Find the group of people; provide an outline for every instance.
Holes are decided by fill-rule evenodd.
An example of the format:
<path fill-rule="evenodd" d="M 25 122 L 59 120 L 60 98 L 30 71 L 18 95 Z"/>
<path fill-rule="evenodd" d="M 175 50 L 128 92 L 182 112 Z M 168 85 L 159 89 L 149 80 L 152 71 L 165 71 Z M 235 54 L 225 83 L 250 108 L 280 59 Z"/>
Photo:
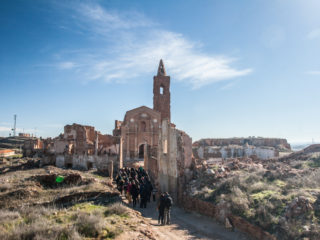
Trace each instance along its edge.
<path fill-rule="evenodd" d="M 133 168 L 127 168 L 127 167 L 119 170 L 115 180 L 116 180 L 117 187 L 121 194 L 124 194 L 130 203 L 131 203 L 134 209 L 140 200 L 140 208 L 147 208 L 147 202 L 151 202 L 151 194 L 153 197 L 153 201 L 156 201 L 156 196 L 157 190 L 152 184 L 149 177 L 148 173 L 141 167 L 137 169 Z M 170 195 L 166 192 L 161 194 L 158 200 L 157 208 L 159 213 L 158 219 L 158 223 L 163 225 L 170 224 L 170 214 L 171 208 L 173 201 Z"/>
<path fill-rule="evenodd" d="M 147 172 L 141 167 L 137 169 L 133 168 L 124 168 L 119 170 L 116 180 L 117 187 L 121 194 L 125 194 L 130 204 L 132 202 L 134 209 L 138 201 L 140 200 L 140 208 L 147 208 L 147 202 L 150 202 L 151 196 L 153 192 L 153 201 L 155 201 L 155 195 L 157 190 L 153 187 Z"/>

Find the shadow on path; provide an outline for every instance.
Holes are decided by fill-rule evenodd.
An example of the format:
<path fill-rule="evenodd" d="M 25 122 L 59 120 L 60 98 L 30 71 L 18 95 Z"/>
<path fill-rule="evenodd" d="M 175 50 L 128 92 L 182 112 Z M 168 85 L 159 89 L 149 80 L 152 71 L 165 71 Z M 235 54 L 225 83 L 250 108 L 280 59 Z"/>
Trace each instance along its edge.
<path fill-rule="evenodd" d="M 156 202 L 151 202 L 147 204 L 147 208 L 140 208 L 138 204 L 134 209 L 141 212 L 142 216 L 150 220 L 151 224 L 153 227 L 153 231 L 157 232 L 159 236 L 159 239 L 202 239 L 227 240 L 233 240 L 237 239 L 242 240 L 246 240 L 251 239 L 243 234 L 237 231 L 231 231 L 227 230 L 221 225 L 211 218 L 194 213 L 187 212 L 179 207 L 174 206 L 171 211 L 171 225 L 158 225 L 158 212 L 156 208 L 157 205 Z M 132 204 L 128 205 L 132 208 Z"/>

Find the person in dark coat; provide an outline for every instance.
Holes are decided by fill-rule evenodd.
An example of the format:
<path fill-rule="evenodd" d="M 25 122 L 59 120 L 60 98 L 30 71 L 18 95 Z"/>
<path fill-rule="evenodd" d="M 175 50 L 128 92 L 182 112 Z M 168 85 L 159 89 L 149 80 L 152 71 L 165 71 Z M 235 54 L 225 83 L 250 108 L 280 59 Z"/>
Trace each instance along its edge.
<path fill-rule="evenodd" d="M 159 214 L 158 219 L 158 224 L 164 225 L 164 217 L 165 201 L 165 195 L 162 193 L 160 196 L 158 204 L 158 210 Z"/>
<path fill-rule="evenodd" d="M 137 199 L 139 194 L 139 190 L 138 187 L 134 181 L 132 181 L 131 190 L 131 194 L 133 202 L 133 208 L 136 207 Z"/>
<path fill-rule="evenodd" d="M 121 178 L 119 181 L 118 190 L 120 191 L 121 195 L 123 194 L 124 184 L 124 180 Z"/>
<path fill-rule="evenodd" d="M 152 192 L 153 188 L 152 184 L 148 178 L 146 178 L 146 182 L 147 194 L 147 201 L 150 202 Z"/>
<path fill-rule="evenodd" d="M 140 186 L 140 197 L 141 199 L 140 204 L 140 208 L 146 208 L 147 204 L 147 189 L 145 184 L 143 182 Z"/>
<path fill-rule="evenodd" d="M 170 224 L 170 213 L 173 202 L 173 201 L 170 195 L 166 192 L 165 195 L 165 201 L 164 216 L 164 220 L 165 224 Z"/>

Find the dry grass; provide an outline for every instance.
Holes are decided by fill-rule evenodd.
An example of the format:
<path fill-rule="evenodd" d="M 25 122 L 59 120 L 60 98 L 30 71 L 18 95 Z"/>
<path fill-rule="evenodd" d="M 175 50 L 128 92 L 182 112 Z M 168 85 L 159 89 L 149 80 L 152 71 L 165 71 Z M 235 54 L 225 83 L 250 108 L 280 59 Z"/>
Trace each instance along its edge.
<path fill-rule="evenodd" d="M 20 213 L 16 211 L 2 210 L 0 210 L 0 223 L 4 223 L 8 221 L 10 221 L 16 219 L 20 217 Z"/>
<path fill-rule="evenodd" d="M 31 239 L 58 239 L 62 240 L 73 239 L 95 238 L 102 239 L 113 239 L 119 235 L 124 231 L 133 231 L 133 229 L 140 229 L 138 225 L 141 219 L 133 218 L 134 214 L 130 212 L 131 210 L 120 203 L 116 203 L 109 205 L 112 202 L 120 200 L 118 192 L 114 189 L 110 179 L 95 175 L 89 172 L 81 172 L 59 169 L 52 166 L 36 169 L 19 170 L 3 173 L 0 177 L 0 190 L 0 240 Z M 65 176 L 71 173 L 75 173 L 80 174 L 84 184 L 80 185 L 68 184 L 60 185 L 54 188 L 45 187 L 37 180 L 37 176 L 56 174 Z"/>
<path fill-rule="evenodd" d="M 115 203 L 111 205 L 110 205 L 104 213 L 106 217 L 107 216 L 108 216 L 113 214 L 121 216 L 125 216 L 127 215 L 129 211 L 128 207 L 125 206 L 121 203 Z"/>
<path fill-rule="evenodd" d="M 40 217 L 39 219 L 29 224 L 23 222 L 15 226 L 11 232 L 6 234 L 0 235 L 1 239 L 6 240 L 6 239 L 11 240 L 22 239 L 20 240 L 39 239 L 68 239 L 72 240 L 81 239 L 78 233 L 73 227 L 69 227 L 61 226 L 57 224 L 53 224 L 45 219 Z"/>
<path fill-rule="evenodd" d="M 106 224 L 104 219 L 101 213 L 100 212 L 90 213 L 80 212 L 76 217 L 77 219 L 75 225 L 78 232 L 82 235 L 86 237 L 96 237 L 101 234 Z"/>

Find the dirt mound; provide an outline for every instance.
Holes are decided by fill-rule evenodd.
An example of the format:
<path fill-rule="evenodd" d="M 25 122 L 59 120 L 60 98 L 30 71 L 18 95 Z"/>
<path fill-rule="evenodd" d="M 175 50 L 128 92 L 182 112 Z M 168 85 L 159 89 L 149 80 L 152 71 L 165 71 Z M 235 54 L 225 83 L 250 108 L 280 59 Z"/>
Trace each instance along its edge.
<path fill-rule="evenodd" d="M 59 187 L 62 185 L 78 185 L 87 184 L 91 182 L 90 179 L 83 179 L 81 175 L 78 173 L 66 173 L 62 175 L 61 175 L 57 173 L 53 173 L 51 174 L 39 175 L 31 177 L 31 179 L 39 182 L 42 186 L 52 188 Z"/>
<path fill-rule="evenodd" d="M 303 153 L 311 153 L 320 152 L 320 144 L 315 144 L 311 145 L 301 151 L 305 152 Z"/>
<path fill-rule="evenodd" d="M 17 189 L 3 193 L 0 196 L 0 208 L 4 208 L 9 206 L 13 206 L 21 200 L 26 201 L 30 199 L 36 199 L 39 195 L 39 193 L 41 190 L 42 189 L 36 186 L 30 187 L 32 186 L 27 186 L 29 187 L 21 188 Z"/>
<path fill-rule="evenodd" d="M 292 153 L 292 154 L 285 156 L 281 158 L 280 157 L 280 161 L 285 162 L 289 162 L 293 160 L 308 160 L 313 153 L 315 153 L 320 152 L 320 144 L 313 144 L 300 151 Z"/>
<path fill-rule="evenodd" d="M 72 194 L 58 198 L 53 202 L 52 201 L 49 205 L 53 204 L 58 205 L 62 205 L 66 207 L 66 206 L 73 205 L 75 201 L 76 203 L 91 201 L 95 203 L 102 204 L 108 204 L 112 202 L 120 201 L 121 199 L 119 192 L 106 192 L 96 191 L 93 191 L 89 192 L 81 192 Z"/>

